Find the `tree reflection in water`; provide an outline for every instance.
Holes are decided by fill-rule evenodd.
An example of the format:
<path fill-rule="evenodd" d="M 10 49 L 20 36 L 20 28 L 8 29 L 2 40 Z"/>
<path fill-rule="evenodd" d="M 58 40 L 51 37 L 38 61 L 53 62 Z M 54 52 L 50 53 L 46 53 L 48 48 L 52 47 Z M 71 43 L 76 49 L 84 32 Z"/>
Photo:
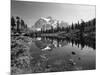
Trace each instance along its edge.
<path fill-rule="evenodd" d="M 80 36 L 79 38 L 73 38 L 75 39 L 71 38 L 67 38 L 69 37 L 64 38 L 54 37 L 50 37 L 44 36 L 46 37 L 38 37 L 41 38 L 41 41 L 54 48 L 57 47 L 62 47 L 70 43 L 73 45 L 71 46 L 75 45 L 79 48 L 80 45 L 82 50 L 85 46 L 93 48 L 95 51 L 96 47 L 95 42 L 96 44 L 95 39 L 95 38 L 88 37 L 84 37 Z M 36 37 L 37 39 L 39 38 L 37 37 Z"/>

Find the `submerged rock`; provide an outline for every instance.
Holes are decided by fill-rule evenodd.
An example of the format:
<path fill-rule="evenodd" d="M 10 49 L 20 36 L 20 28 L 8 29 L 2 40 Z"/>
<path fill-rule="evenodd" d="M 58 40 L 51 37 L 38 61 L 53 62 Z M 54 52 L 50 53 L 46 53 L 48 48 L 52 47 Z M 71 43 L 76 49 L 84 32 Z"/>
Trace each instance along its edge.
<path fill-rule="evenodd" d="M 82 58 L 79 57 L 78 59 L 80 60 Z"/>
<path fill-rule="evenodd" d="M 73 59 L 69 59 L 69 64 L 73 65 L 72 66 L 76 65 L 76 64 Z"/>
<path fill-rule="evenodd" d="M 76 55 L 76 53 L 74 52 L 71 53 L 74 55 Z"/>

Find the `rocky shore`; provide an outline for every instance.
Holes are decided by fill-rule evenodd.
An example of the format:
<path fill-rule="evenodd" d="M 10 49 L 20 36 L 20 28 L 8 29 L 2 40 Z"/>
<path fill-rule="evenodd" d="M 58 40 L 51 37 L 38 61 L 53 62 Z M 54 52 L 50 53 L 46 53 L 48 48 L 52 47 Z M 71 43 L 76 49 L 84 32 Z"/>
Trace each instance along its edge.
<path fill-rule="evenodd" d="M 17 74 L 28 73 L 32 72 L 31 71 L 30 67 L 31 69 L 30 64 L 30 57 L 31 59 L 29 51 L 31 43 L 32 43 L 32 38 L 25 36 L 11 36 L 11 73 L 12 75 Z"/>

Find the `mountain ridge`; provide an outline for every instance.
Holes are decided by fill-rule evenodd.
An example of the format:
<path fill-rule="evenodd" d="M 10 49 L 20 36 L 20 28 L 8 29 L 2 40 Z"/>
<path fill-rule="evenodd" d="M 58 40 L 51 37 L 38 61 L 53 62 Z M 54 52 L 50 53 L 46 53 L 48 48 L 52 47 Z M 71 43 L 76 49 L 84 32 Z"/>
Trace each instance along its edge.
<path fill-rule="evenodd" d="M 68 25 L 68 23 L 63 21 L 61 21 L 54 19 L 50 16 L 48 17 L 40 17 L 40 19 L 39 19 L 35 22 L 34 26 L 31 27 L 38 31 L 42 29 L 43 30 L 47 30 L 52 28 L 50 27 L 57 28 L 58 24 L 60 28 L 61 27 L 67 27 Z"/>

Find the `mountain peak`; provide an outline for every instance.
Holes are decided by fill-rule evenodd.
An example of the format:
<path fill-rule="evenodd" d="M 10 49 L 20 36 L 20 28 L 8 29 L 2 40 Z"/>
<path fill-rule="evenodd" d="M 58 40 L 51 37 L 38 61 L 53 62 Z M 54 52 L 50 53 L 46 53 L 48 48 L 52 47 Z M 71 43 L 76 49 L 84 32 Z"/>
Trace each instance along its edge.
<path fill-rule="evenodd" d="M 58 23 L 59 23 L 59 27 L 66 27 L 68 24 L 65 22 L 54 19 L 50 16 L 46 17 L 42 17 L 38 20 L 36 22 L 34 26 L 36 29 L 36 30 L 38 29 L 47 30 L 52 28 L 50 27 L 56 28 Z"/>
<path fill-rule="evenodd" d="M 42 17 L 39 19 L 42 19 L 48 22 L 50 19 L 48 18 Z"/>
<path fill-rule="evenodd" d="M 45 18 L 49 19 L 53 19 L 52 18 L 51 16 L 49 16 Z"/>

